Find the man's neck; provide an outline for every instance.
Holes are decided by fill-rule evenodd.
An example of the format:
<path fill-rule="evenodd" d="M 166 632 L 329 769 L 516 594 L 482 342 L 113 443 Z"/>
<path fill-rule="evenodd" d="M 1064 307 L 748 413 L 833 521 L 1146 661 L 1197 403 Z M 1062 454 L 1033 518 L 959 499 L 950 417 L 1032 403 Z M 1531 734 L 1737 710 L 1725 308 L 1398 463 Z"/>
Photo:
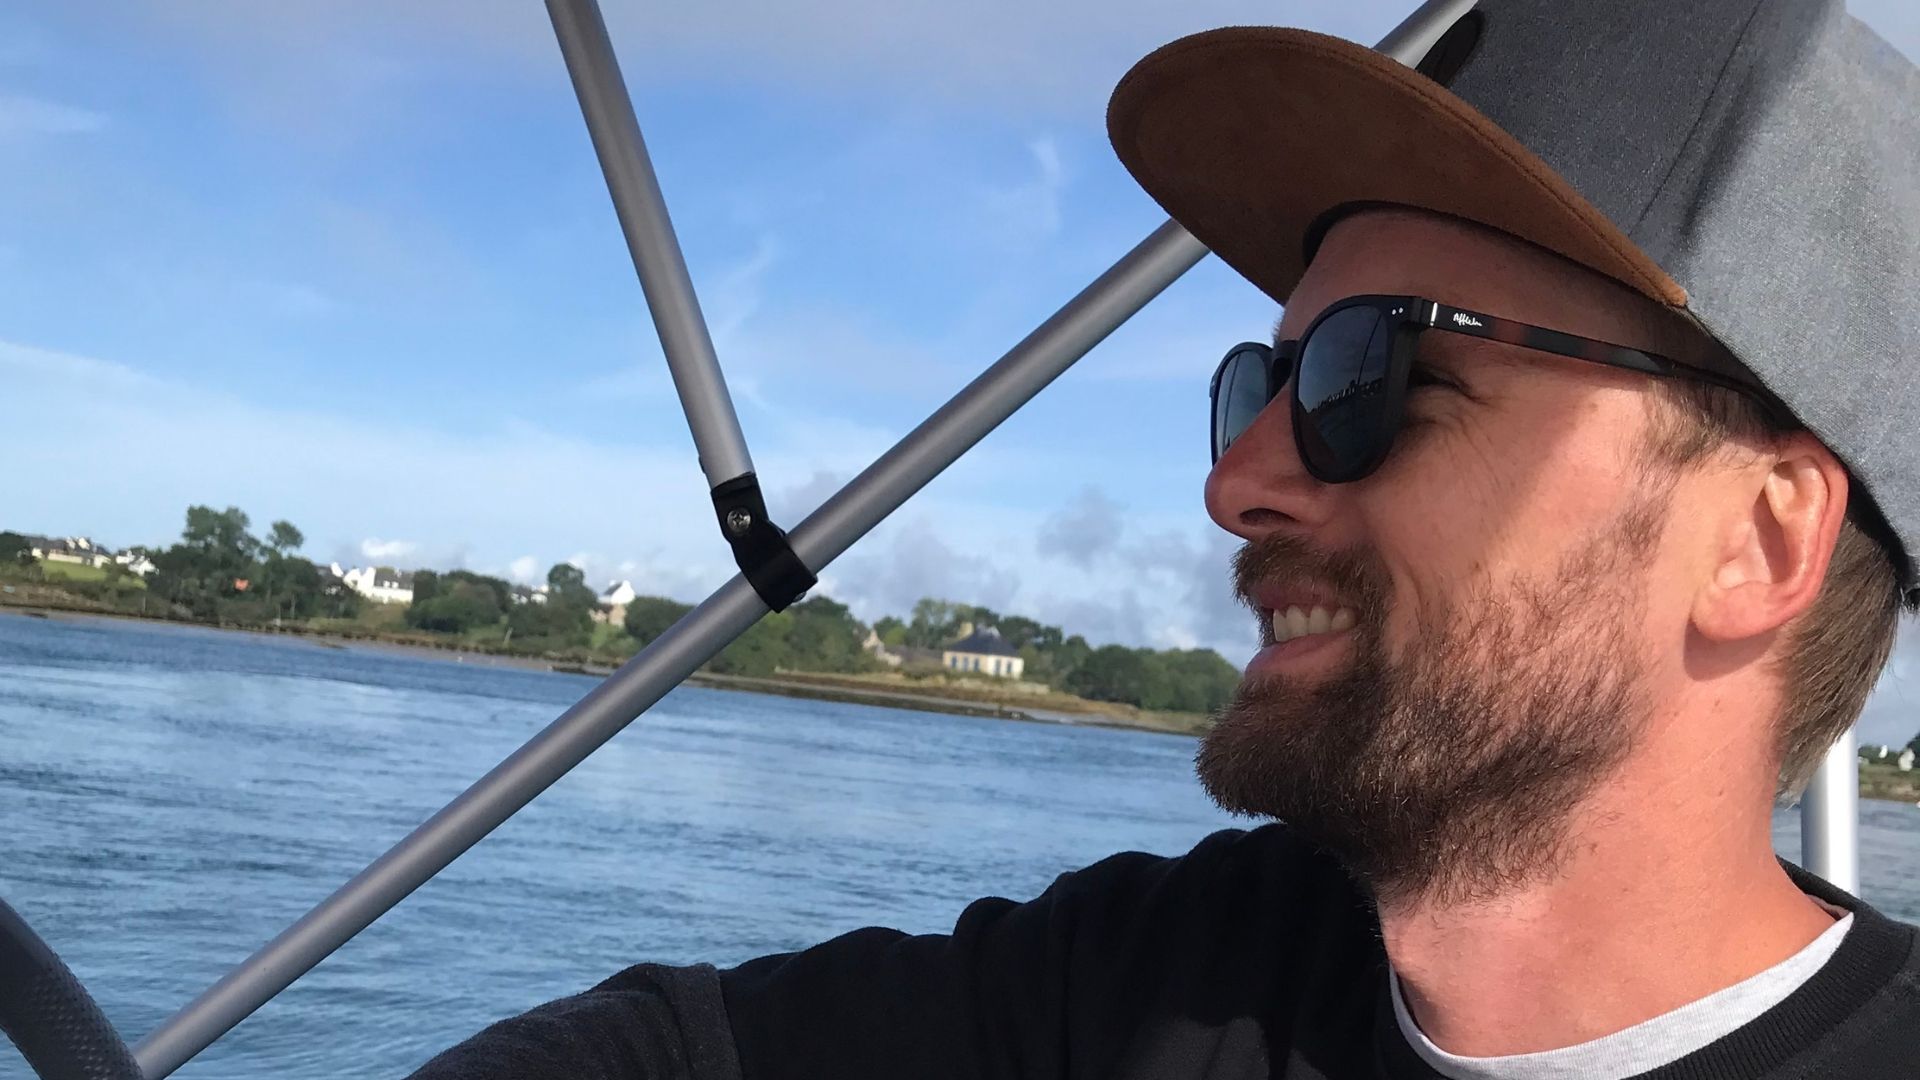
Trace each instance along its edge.
<path fill-rule="evenodd" d="M 1413 1016 L 1430 1041 L 1455 1055 L 1490 1056 L 1533 1052 L 1578 1044 L 1643 1022 L 1759 973 L 1793 955 L 1832 924 L 1832 917 L 1795 887 L 1772 854 L 1769 815 L 1762 809 L 1726 818 L 1727 793 L 1713 790 L 1714 773 L 1700 773 L 1676 784 L 1674 776 L 1655 786 L 1618 784 L 1593 798 L 1575 823 L 1571 851 L 1551 880 L 1483 904 L 1444 906 L 1416 901 L 1380 912 L 1386 947 Z"/>

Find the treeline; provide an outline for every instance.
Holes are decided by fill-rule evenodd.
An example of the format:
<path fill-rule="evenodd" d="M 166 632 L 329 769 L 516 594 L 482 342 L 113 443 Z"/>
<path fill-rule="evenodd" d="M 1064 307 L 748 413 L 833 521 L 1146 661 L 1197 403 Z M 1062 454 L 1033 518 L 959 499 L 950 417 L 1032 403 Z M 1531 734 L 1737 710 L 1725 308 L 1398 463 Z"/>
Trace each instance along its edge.
<path fill-rule="evenodd" d="M 465 571 L 416 571 L 405 623 L 414 630 L 459 636 L 476 644 L 494 643 L 517 651 L 594 659 L 625 659 L 666 631 L 692 607 L 663 597 L 637 597 L 617 624 L 594 618 L 602 609 L 579 568 L 562 562 L 549 569 L 545 595 L 515 597 L 513 585 L 502 579 Z M 868 630 L 844 606 L 824 597 L 814 597 L 763 618 L 706 665 L 708 670 L 724 674 L 768 676 L 781 669 L 841 673 L 866 672 L 881 665 L 861 647 Z"/>
<path fill-rule="evenodd" d="M 1857 756 L 1864 762 L 1878 763 L 1895 759 L 1905 750 L 1911 750 L 1920 758 L 1920 734 L 1916 734 L 1909 742 L 1903 745 L 1885 744 L 1860 744 L 1857 748 Z"/>
<path fill-rule="evenodd" d="M 823 596 L 812 596 L 779 612 L 769 613 L 723 650 L 706 667 L 720 674 L 769 676 L 781 670 L 833 673 L 867 673 L 884 667 L 863 645 L 869 628 L 857 620 L 846 606 Z M 692 609 L 690 605 L 659 597 L 638 597 L 627 606 L 623 627 L 636 650 L 652 642 Z"/>
<path fill-rule="evenodd" d="M 889 615 L 875 622 L 874 631 L 889 646 L 937 649 L 959 637 L 966 625 L 994 627 L 1024 660 L 1023 679 L 1090 699 L 1126 703 L 1153 710 L 1211 712 L 1229 701 L 1241 673 L 1212 649 L 1158 650 L 1112 645 L 1093 647 L 1079 634 L 1066 635 L 1062 628 L 1017 615 L 1003 615 L 983 606 L 926 598 L 917 602 L 906 621 Z"/>
<path fill-rule="evenodd" d="M 166 548 L 133 547 L 128 550 L 151 561 L 155 569 L 143 578 L 113 561 L 99 567 L 100 579 L 76 579 L 64 573 L 57 582 L 64 590 L 131 613 L 232 625 L 264 625 L 282 621 L 354 617 L 362 599 L 337 578 L 295 553 L 305 542 L 300 530 L 287 521 L 274 521 L 263 539 L 251 533 L 249 516 L 235 506 L 221 510 L 199 505 L 188 507 L 179 541 Z M 32 562 L 18 533 L 0 533 L 0 550 L 23 566 Z M 47 577 L 40 567 L 28 566 L 37 578 Z"/>
<path fill-rule="evenodd" d="M 363 600 L 335 576 L 295 552 L 305 543 L 301 530 L 285 520 L 272 522 L 264 539 L 250 534 L 250 517 L 236 506 L 217 511 L 208 506 L 190 506 L 179 542 L 162 550 L 140 550 L 156 567 L 146 580 L 149 594 L 189 613 L 197 619 L 227 623 L 254 624 L 318 618 L 353 618 Z"/>
<path fill-rule="evenodd" d="M 237 507 L 191 506 L 178 542 L 164 549 L 130 549 L 149 558 L 156 568 L 145 580 L 112 566 L 102 581 L 60 581 L 61 588 L 105 600 L 119 610 L 239 626 L 303 624 L 314 630 L 355 632 L 490 651 L 619 662 L 656 639 L 692 608 L 663 597 L 637 597 L 616 621 L 601 604 L 579 568 L 562 562 L 548 570 L 545 593 L 534 594 L 498 577 L 462 570 L 413 572 L 412 600 L 403 610 L 369 601 L 298 553 L 305 537 L 288 521 L 274 521 L 263 538 L 252 535 L 250 517 Z M 902 666 L 909 673 L 934 674 L 938 649 L 957 640 L 968 626 L 993 627 L 1024 660 L 1022 680 L 1083 697 L 1162 711 L 1211 712 L 1230 699 L 1240 672 L 1211 649 L 1161 650 L 1090 644 L 1083 637 L 1023 616 L 1002 614 L 982 606 L 925 597 L 905 617 L 883 616 L 871 629 L 888 647 L 928 649 L 928 658 Z M 842 604 L 818 594 L 760 620 L 706 665 L 716 673 L 769 677 L 780 670 L 851 674 L 891 669 L 863 646 L 870 630 Z M 13 573 L 38 573 L 23 550 L 14 552 L 0 532 L 0 565 L 13 565 Z"/>
<path fill-rule="evenodd" d="M 463 570 L 445 571 L 420 570 L 413 573 L 413 598 L 403 615 L 406 625 L 419 631 L 460 636 L 476 644 L 493 643 L 536 654 L 590 651 L 593 645 L 597 600 L 579 568 L 563 563 L 550 568 L 543 603 L 526 596 L 516 598 L 513 587 L 505 580 Z"/>

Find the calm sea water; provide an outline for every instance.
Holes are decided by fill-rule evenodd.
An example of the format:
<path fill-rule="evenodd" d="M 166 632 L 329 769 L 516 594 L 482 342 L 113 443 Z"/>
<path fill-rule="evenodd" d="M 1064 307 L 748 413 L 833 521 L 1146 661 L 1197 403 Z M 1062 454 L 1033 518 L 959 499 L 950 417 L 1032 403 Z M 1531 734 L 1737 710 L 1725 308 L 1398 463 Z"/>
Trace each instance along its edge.
<path fill-rule="evenodd" d="M 452 867 L 177 1074 L 189 1078 L 397 1076 L 493 1019 L 581 989 L 636 960 L 733 962 L 878 922 L 916 932 L 946 928 L 963 905 L 981 895 L 1033 896 L 1059 873 L 1129 847 L 1174 854 L 1228 822 L 1191 780 L 1191 741 L 1166 736 L 1010 722 L 681 688 Z M 176 627 L 0 616 L 0 891 L 62 954 L 130 1041 L 147 1032 L 439 807 L 579 696 L 590 680 Z M 1903 918 L 1920 920 L 1920 810 L 1903 804 L 1867 803 L 1862 841 L 1866 897 Z M 0 1078 L 28 1075 L 12 1048 L 0 1045 Z M 1776 821 L 1782 851 L 1797 854 L 1793 814 Z"/>

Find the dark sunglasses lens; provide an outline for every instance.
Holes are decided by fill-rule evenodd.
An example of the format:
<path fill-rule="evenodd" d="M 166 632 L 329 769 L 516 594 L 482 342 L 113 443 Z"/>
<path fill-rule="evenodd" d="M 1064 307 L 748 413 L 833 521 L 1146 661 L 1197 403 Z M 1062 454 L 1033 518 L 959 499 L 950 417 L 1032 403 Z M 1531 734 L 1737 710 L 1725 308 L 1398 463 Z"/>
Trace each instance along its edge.
<path fill-rule="evenodd" d="M 1223 360 L 1213 398 L 1213 456 L 1216 461 L 1249 426 L 1279 390 L 1270 368 L 1270 350 L 1264 345 L 1246 344 L 1238 347 Z"/>
<path fill-rule="evenodd" d="M 1359 305 L 1338 311 L 1322 319 L 1310 332 L 1298 361 L 1297 395 L 1300 444 L 1308 467 L 1320 478 L 1337 482 L 1358 476 L 1388 437 L 1388 384 L 1391 356 L 1391 336 L 1379 310 Z"/>

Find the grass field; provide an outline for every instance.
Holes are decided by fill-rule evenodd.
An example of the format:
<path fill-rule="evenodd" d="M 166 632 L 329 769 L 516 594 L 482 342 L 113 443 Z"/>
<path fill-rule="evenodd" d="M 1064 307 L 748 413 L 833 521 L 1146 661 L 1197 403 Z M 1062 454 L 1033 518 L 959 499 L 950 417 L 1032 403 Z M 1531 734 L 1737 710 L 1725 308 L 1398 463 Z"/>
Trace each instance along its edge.
<path fill-rule="evenodd" d="M 77 563 L 43 560 L 37 561 L 45 579 L 50 580 L 62 579 L 85 582 L 102 581 L 107 578 L 106 568 L 82 565 Z"/>
<path fill-rule="evenodd" d="M 1920 770 L 1902 772 L 1895 765 L 1875 763 L 1861 763 L 1860 770 L 1862 796 L 1909 801 L 1920 800 Z"/>

